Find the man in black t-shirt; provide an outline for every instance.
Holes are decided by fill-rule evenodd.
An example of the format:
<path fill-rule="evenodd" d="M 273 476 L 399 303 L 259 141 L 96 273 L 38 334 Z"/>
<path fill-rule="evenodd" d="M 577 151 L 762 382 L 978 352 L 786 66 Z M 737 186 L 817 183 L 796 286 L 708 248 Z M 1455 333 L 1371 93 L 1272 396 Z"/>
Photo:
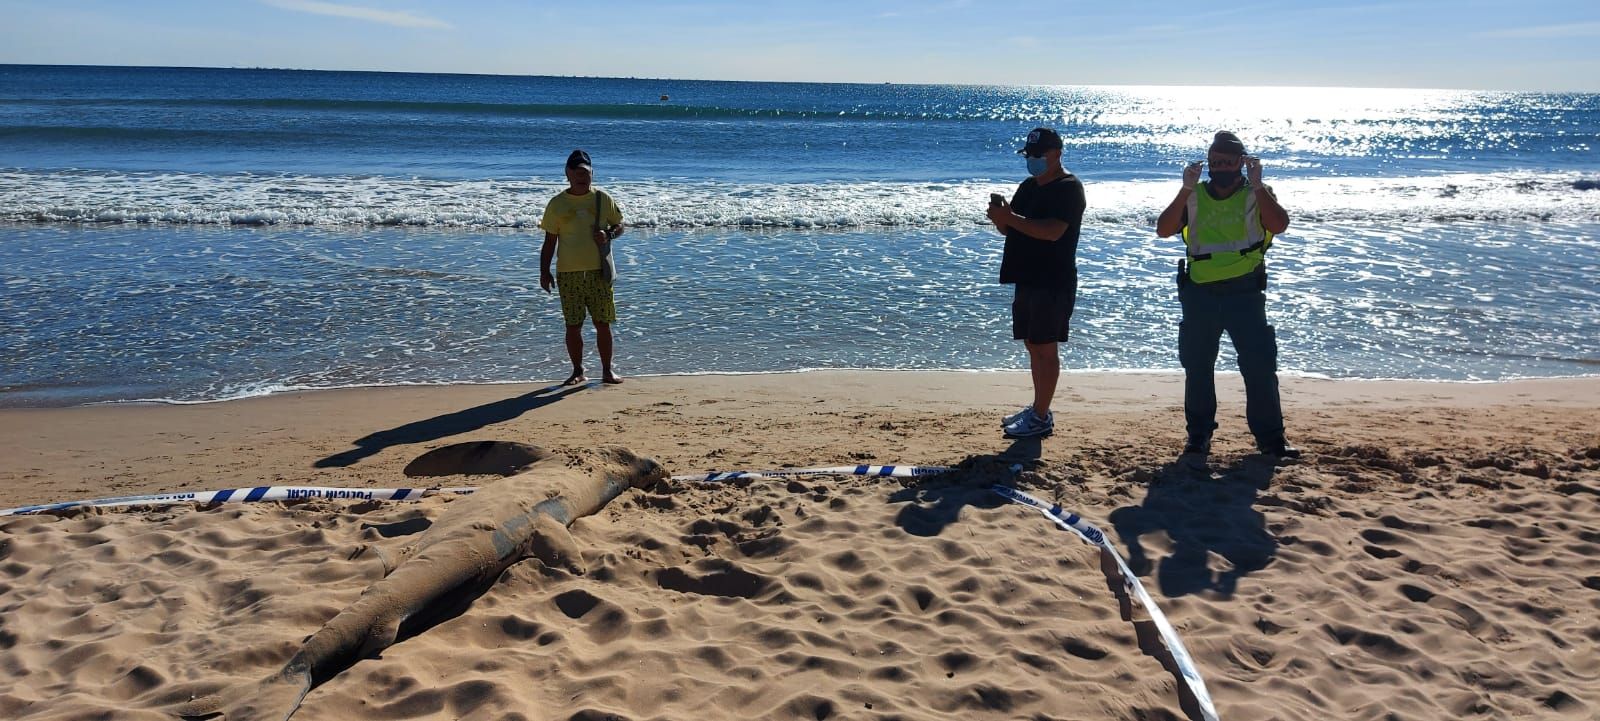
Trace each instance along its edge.
<path fill-rule="evenodd" d="M 1061 164 L 1062 140 L 1054 130 L 1041 127 L 1030 132 L 1020 154 L 1025 156 L 1030 177 L 1020 184 L 1009 204 L 997 195 L 991 201 L 987 216 L 1006 237 L 999 282 L 1016 285 L 1012 311 L 1013 337 L 1026 343 L 1034 390 L 1033 404 L 1003 420 L 1006 436 L 1018 438 L 1043 437 L 1053 432 L 1053 414 L 1050 407 L 1061 370 L 1057 344 L 1066 341 L 1077 290 L 1076 252 L 1085 205 L 1083 186 L 1077 178 L 1065 170 Z"/>

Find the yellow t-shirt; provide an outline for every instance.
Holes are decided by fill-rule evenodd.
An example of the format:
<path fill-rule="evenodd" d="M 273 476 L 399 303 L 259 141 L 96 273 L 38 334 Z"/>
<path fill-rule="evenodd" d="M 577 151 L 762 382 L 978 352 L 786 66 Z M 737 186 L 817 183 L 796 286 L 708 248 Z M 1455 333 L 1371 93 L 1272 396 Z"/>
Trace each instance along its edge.
<path fill-rule="evenodd" d="M 592 188 L 590 192 L 580 196 L 563 191 L 548 203 L 540 223 L 542 230 L 558 235 L 556 272 L 568 272 L 601 269 L 601 260 L 598 247 L 593 238 L 595 223 L 596 199 L 594 194 L 600 191 Z M 620 210 L 608 194 L 601 193 L 601 217 L 600 228 L 604 228 L 621 223 L 622 217 Z"/>

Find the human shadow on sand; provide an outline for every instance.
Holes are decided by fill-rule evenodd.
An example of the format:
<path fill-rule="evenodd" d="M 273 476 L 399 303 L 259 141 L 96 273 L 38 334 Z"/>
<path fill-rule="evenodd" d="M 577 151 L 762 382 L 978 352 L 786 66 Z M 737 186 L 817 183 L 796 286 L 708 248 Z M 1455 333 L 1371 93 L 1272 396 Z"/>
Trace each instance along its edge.
<path fill-rule="evenodd" d="M 521 395 L 373 433 L 354 441 L 354 448 L 320 459 L 312 465 L 317 468 L 347 467 L 393 446 L 421 443 L 450 437 L 516 418 L 525 413 L 553 403 L 588 386 L 584 385 L 565 386 L 556 385 L 546 387 Z"/>
<path fill-rule="evenodd" d="M 1039 467 L 1041 454 L 1039 439 L 1017 441 L 1005 451 L 997 454 L 970 456 L 945 474 L 922 478 L 889 496 L 889 502 L 905 504 L 897 515 L 895 523 L 909 534 L 926 537 L 938 536 L 957 519 L 964 506 L 991 510 L 1010 502 L 990 490 L 995 485 L 1013 486 L 1019 470 Z M 1180 707 L 1189 721 L 1200 721 L 1205 718 L 1181 668 L 1161 637 L 1156 625 L 1141 608 L 1136 610 L 1120 569 L 1110 553 L 1102 548 L 1099 553 L 1099 566 L 1108 588 L 1117 600 L 1121 618 L 1133 625 L 1141 652 L 1157 660 L 1166 672 L 1172 676 Z M 1241 467 L 1227 475 L 1236 485 L 1246 478 L 1257 478 L 1249 483 L 1264 486 L 1272 473 L 1268 467 L 1263 480 L 1260 469 Z M 1161 519 L 1148 508 L 1133 507 L 1118 510 L 1131 520 L 1149 522 Z M 1155 498 L 1162 512 L 1179 513 L 1182 509 L 1167 509 L 1165 504 L 1182 502 L 1163 491 L 1152 491 L 1150 497 Z M 1171 485 L 1182 483 L 1177 477 L 1183 473 L 1182 468 L 1169 467 L 1161 471 Z M 1128 515 L 1129 510 L 1143 515 L 1137 518 Z M 1138 549 L 1136 535 L 1131 545 Z M 1140 550 L 1140 561 L 1148 568 Z"/>
<path fill-rule="evenodd" d="M 1007 449 L 999 453 L 971 456 L 956 465 L 952 471 L 920 479 L 916 483 L 889 495 L 889 502 L 905 504 L 896 516 L 895 524 L 913 536 L 936 537 L 949 525 L 957 520 L 962 509 L 967 506 L 985 509 L 996 508 L 1008 502 L 990 490 L 991 486 L 998 484 L 1010 485 L 1015 476 L 1013 467 L 1029 468 L 1038 464 L 1042 454 L 1042 440 L 1037 438 L 1015 440 Z"/>
<path fill-rule="evenodd" d="M 1149 483 L 1145 499 L 1139 506 L 1125 506 L 1114 510 L 1108 519 L 1125 548 L 1130 568 L 1141 577 L 1149 575 L 1152 563 L 1142 542 L 1143 537 L 1164 532 L 1171 553 L 1159 559 L 1155 577 L 1161 592 L 1169 598 L 1209 590 L 1229 598 L 1235 592 L 1239 579 L 1267 566 L 1276 554 L 1278 542 L 1266 531 L 1264 515 L 1253 508 L 1258 492 L 1268 486 L 1277 466 L 1265 456 L 1246 456 L 1215 476 L 1180 459 L 1163 467 Z M 1213 555 L 1226 561 L 1214 569 Z"/>

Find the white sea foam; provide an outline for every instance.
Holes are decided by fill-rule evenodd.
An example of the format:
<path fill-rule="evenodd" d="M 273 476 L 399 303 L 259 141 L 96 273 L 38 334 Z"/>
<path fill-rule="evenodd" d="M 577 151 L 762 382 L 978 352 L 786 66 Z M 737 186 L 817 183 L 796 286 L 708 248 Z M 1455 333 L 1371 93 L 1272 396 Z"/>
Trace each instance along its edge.
<path fill-rule="evenodd" d="M 564 186 L 539 180 L 445 180 L 375 176 L 331 176 L 70 171 L 26 171 L 0 170 L 0 221 L 247 225 L 484 227 L 536 228 L 545 203 Z M 925 183 L 857 182 L 787 184 L 652 180 L 607 185 L 635 227 L 676 228 L 750 227 L 765 228 L 949 227 L 984 223 L 983 208 L 990 192 L 1008 192 L 1014 180 Z M 1386 178 L 1352 177 L 1268 179 L 1299 222 L 1352 221 L 1392 224 L 1461 220 L 1592 221 L 1600 219 L 1600 189 L 1592 189 L 1594 180 L 1575 173 L 1540 174 L 1508 172 Z M 1174 181 L 1100 181 L 1088 176 L 1089 223 L 1151 224 L 1176 190 Z"/>

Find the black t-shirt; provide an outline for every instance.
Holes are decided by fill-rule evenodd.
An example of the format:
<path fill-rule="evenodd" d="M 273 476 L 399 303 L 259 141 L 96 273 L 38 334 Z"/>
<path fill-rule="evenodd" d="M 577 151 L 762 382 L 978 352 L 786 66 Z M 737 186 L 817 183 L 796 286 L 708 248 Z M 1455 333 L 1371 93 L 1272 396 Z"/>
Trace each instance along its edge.
<path fill-rule="evenodd" d="M 1065 221 L 1068 227 L 1056 241 L 1046 241 L 1031 237 L 1014 228 L 1007 229 L 999 282 L 1063 289 L 1075 288 L 1077 283 L 1076 252 L 1086 203 L 1082 183 L 1070 173 L 1041 187 L 1031 176 L 1021 183 L 1011 201 L 1011 208 L 1016 214 L 1029 219 L 1051 218 Z"/>

